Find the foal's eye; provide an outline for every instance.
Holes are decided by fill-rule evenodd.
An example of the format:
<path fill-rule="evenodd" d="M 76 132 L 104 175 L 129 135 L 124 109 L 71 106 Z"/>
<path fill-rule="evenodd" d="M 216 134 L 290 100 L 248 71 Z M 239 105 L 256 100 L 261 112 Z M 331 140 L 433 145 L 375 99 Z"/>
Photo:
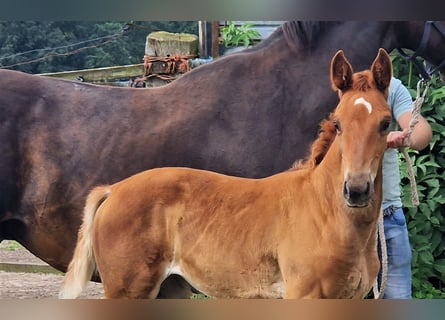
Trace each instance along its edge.
<path fill-rule="evenodd" d="M 380 125 L 380 130 L 382 133 L 386 133 L 389 129 L 390 125 L 390 121 L 386 119 L 382 121 Z"/>
<path fill-rule="evenodd" d="M 340 134 L 341 132 L 341 126 L 339 121 L 337 120 L 333 120 L 333 123 L 335 128 L 337 132 L 337 134 Z"/>

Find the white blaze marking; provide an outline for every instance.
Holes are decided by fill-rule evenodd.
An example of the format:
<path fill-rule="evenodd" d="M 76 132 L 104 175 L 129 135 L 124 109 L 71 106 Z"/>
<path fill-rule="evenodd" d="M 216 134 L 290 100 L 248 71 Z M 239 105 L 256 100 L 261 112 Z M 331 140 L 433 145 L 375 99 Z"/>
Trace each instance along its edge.
<path fill-rule="evenodd" d="M 368 111 L 370 115 L 372 111 L 372 107 L 371 103 L 366 100 L 362 97 L 356 99 L 354 104 L 356 105 L 359 104 L 363 104 L 368 110 Z"/>

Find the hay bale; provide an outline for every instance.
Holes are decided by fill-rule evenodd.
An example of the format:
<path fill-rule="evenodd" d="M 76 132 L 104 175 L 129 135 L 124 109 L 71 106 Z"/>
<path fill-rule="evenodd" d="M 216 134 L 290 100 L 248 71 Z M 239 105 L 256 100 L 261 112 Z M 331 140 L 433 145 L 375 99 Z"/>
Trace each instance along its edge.
<path fill-rule="evenodd" d="M 171 33 L 163 31 L 153 32 L 148 35 L 146 39 L 145 55 L 150 56 L 156 56 L 160 57 L 181 55 L 185 56 L 190 55 L 198 55 L 198 38 L 195 34 L 179 33 Z"/>

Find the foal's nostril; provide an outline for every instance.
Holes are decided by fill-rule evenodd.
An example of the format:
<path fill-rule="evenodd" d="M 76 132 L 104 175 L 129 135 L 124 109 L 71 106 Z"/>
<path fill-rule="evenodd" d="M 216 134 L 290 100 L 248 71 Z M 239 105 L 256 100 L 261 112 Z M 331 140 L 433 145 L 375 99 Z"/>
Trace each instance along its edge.
<path fill-rule="evenodd" d="M 343 190 L 343 194 L 346 200 L 350 199 L 349 198 L 349 192 L 346 180 L 344 183 Z"/>

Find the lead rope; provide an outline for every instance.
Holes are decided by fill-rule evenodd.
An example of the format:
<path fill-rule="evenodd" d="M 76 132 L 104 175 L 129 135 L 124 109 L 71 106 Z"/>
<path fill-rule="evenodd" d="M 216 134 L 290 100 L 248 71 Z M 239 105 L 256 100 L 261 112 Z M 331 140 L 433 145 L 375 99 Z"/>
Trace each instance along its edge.
<path fill-rule="evenodd" d="M 387 255 L 386 238 L 384 233 L 383 216 L 383 212 L 381 209 L 379 215 L 376 235 L 377 239 L 376 240 L 380 245 L 382 261 L 381 262 L 381 283 L 379 291 L 378 277 L 376 278 L 374 283 L 373 290 L 374 299 L 382 299 L 384 294 L 385 286 L 386 288 L 387 272 Z"/>
<path fill-rule="evenodd" d="M 417 84 L 417 96 L 413 104 L 412 116 L 411 119 L 408 134 L 404 142 L 404 147 L 400 149 L 403 153 L 407 165 L 412 195 L 411 196 L 412 203 L 415 207 L 419 205 L 419 201 L 415 178 L 411 161 L 408 153 L 405 146 L 407 146 L 408 146 L 409 140 L 415 126 L 418 122 L 421 107 L 424 101 L 424 99 L 429 87 L 429 83 L 424 81 L 425 80 L 420 80 Z M 425 88 L 422 95 L 421 92 L 421 88 L 422 84 L 425 84 Z"/>
<path fill-rule="evenodd" d="M 404 147 L 400 148 L 407 164 L 410 183 L 412 196 L 411 197 L 412 203 L 415 207 L 419 205 L 419 201 L 415 177 L 412 164 L 408 153 L 406 150 L 411 135 L 415 126 L 418 122 L 418 118 L 420 114 L 420 110 L 429 87 L 429 83 L 421 79 L 417 84 L 417 95 L 413 105 L 412 115 L 409 128 L 408 134 L 404 142 Z M 379 291 L 378 278 L 376 278 L 373 288 L 374 299 L 382 299 L 386 285 L 387 275 L 387 255 L 386 240 L 384 232 L 383 216 L 383 212 L 381 209 L 379 216 L 376 236 L 380 246 L 382 259 L 381 266 L 381 283 Z M 424 82 L 425 88 L 423 93 L 421 96 L 421 86 Z"/>

